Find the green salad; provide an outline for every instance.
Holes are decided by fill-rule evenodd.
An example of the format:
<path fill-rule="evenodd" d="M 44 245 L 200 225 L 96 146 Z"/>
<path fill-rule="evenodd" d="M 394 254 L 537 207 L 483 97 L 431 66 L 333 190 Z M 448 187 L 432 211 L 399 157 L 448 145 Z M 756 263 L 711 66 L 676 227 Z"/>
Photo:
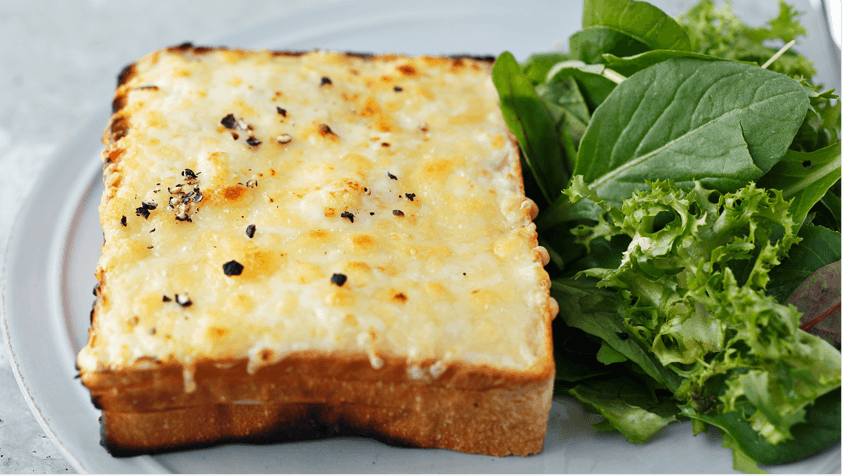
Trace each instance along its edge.
<path fill-rule="evenodd" d="M 557 370 L 555 393 L 572 396 L 604 417 L 597 429 L 620 432 L 632 443 L 644 443 L 672 421 L 691 420 L 694 435 L 716 427 L 734 456 L 734 469 L 760 473 L 759 464 L 784 464 L 818 453 L 841 440 L 839 329 L 835 341 L 806 332 L 799 310 L 787 301 L 796 288 L 813 276 L 812 285 L 823 286 L 816 273 L 840 261 L 841 108 L 836 95 L 810 80 L 816 74 L 811 62 L 791 48 L 804 31 L 793 8 L 780 1 L 780 13 L 763 27 L 749 27 L 736 18 L 728 3 L 720 8 L 705 0 L 675 19 L 646 2 L 627 0 L 584 0 L 583 28 L 569 38 L 569 53 L 535 54 L 520 65 L 509 52 L 499 55 L 492 71 L 504 118 L 521 146 L 525 189 L 541 210 L 536 220 L 540 242 L 550 253 L 551 292 L 563 310 L 553 324 Z"/>

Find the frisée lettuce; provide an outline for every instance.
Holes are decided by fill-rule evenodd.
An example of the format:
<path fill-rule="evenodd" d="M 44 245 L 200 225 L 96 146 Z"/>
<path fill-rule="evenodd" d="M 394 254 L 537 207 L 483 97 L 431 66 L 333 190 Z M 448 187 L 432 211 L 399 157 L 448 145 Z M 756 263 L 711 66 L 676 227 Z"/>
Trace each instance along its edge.
<path fill-rule="evenodd" d="M 649 182 L 650 190 L 636 192 L 618 208 L 609 205 L 584 183 L 581 176 L 575 176 L 566 193 L 574 202 L 588 197 L 604 209 L 608 218 L 593 226 L 579 225 L 574 231 L 576 241 L 588 247 L 593 240 L 609 239 L 622 233 L 631 239 L 618 268 L 590 268 L 574 276 L 596 278 L 596 287 L 610 287 L 619 291 L 613 301 L 626 333 L 639 341 L 682 380 L 672 396 L 681 403 L 685 416 L 732 414 L 744 420 L 771 446 L 793 439 L 792 427 L 805 420 L 807 406 L 841 385 L 840 353 L 824 340 L 799 329 L 799 312 L 763 293 L 770 273 L 796 241 L 795 225 L 781 192 L 761 189 L 751 184 L 733 193 L 721 194 L 696 183 L 692 190 L 682 189 L 667 181 Z M 562 309 L 573 306 L 570 293 L 555 293 Z M 838 438 L 822 442 L 817 451 Z"/>

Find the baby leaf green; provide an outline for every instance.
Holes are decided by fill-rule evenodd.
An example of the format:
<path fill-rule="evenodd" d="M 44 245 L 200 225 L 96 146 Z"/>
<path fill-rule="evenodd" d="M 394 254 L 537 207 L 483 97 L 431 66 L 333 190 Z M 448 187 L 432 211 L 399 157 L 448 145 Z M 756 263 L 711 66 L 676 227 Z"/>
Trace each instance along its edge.
<path fill-rule="evenodd" d="M 684 187 L 692 187 L 694 179 L 721 192 L 734 190 L 766 173 L 783 156 L 802 122 L 809 104 L 807 94 L 797 82 L 783 75 L 754 66 L 731 62 L 714 62 L 691 58 L 676 58 L 655 65 L 632 76 L 618 85 L 594 114 L 580 145 L 574 173 L 582 175 L 601 198 L 617 206 L 637 189 L 646 190 L 645 180 L 669 179 Z"/>
<path fill-rule="evenodd" d="M 831 186 L 841 178 L 841 146 L 839 142 L 822 149 L 809 153 L 792 150 L 787 151 L 784 158 L 759 180 L 759 186 L 781 190 L 785 199 L 793 200 L 790 207 L 790 211 L 796 223 L 801 224 L 812 207 L 821 200 Z"/>
<path fill-rule="evenodd" d="M 543 99 L 560 109 L 557 113 L 560 117 L 565 112 L 571 116 L 585 127 L 591 119 L 591 115 L 587 104 L 574 78 L 570 76 L 566 76 L 536 86 L 536 92 Z M 554 114 L 554 109 L 551 109 L 551 113 Z"/>
<path fill-rule="evenodd" d="M 574 59 L 570 54 L 566 53 L 553 52 L 551 53 L 539 53 L 531 55 L 521 66 L 524 73 L 531 81 L 535 85 L 545 81 L 548 71 L 556 64 L 563 61 Z"/>
<path fill-rule="evenodd" d="M 518 140 L 533 176 L 547 202 L 551 202 L 559 196 L 568 179 L 553 119 L 529 80 L 511 53 L 505 51 L 496 59 L 492 73 L 492 80 L 499 94 L 501 111 L 508 127 Z"/>
<path fill-rule="evenodd" d="M 821 268 L 806 279 L 791 295 L 786 302 L 795 306 L 803 314 L 800 318 L 800 325 L 809 333 L 820 337 L 838 349 L 841 345 L 841 323 L 840 319 L 841 291 L 841 261 L 837 261 Z"/>
<path fill-rule="evenodd" d="M 577 399 L 594 407 L 606 418 L 608 424 L 599 425 L 597 429 L 617 429 L 632 443 L 643 443 L 659 430 L 676 420 L 677 409 L 675 403 L 669 400 L 659 400 L 653 397 L 646 386 L 626 377 L 586 382 L 569 389 L 569 393 Z"/>
<path fill-rule="evenodd" d="M 547 83 L 553 83 L 561 80 L 567 77 L 572 77 L 577 81 L 580 91 L 588 106 L 590 112 L 592 112 L 604 102 L 618 84 L 604 76 L 600 73 L 604 68 L 600 65 L 586 65 L 578 67 L 570 64 L 570 62 L 566 62 L 558 64 L 548 72 Z"/>
<path fill-rule="evenodd" d="M 834 194 L 832 189 L 827 192 L 821 200 L 821 201 L 831 218 L 832 227 L 837 230 L 840 230 L 841 218 L 841 200 L 839 196 Z"/>
<path fill-rule="evenodd" d="M 643 1 L 625 0 L 584 0 L 583 28 L 594 26 L 602 26 L 616 30 L 646 45 L 651 49 L 691 50 L 691 44 L 688 34 L 681 25 L 657 7 Z"/>
<path fill-rule="evenodd" d="M 841 390 L 837 388 L 816 399 L 814 403 L 807 408 L 805 421 L 796 424 L 792 429 L 794 438 L 777 444 L 771 444 L 755 431 L 747 420 L 737 411 L 718 414 L 707 414 L 695 411 L 689 406 L 682 406 L 683 414 L 696 420 L 700 420 L 718 427 L 723 432 L 729 434 L 744 453 L 758 462 L 766 464 L 780 464 L 795 461 L 821 451 L 840 439 L 841 405 Z"/>
<path fill-rule="evenodd" d="M 601 26 L 591 26 L 576 33 L 569 38 L 569 49 L 574 57 L 589 64 L 605 63 L 603 55 L 609 53 L 620 56 L 629 56 L 651 50 L 647 45 L 617 30 Z"/>
<path fill-rule="evenodd" d="M 841 259 L 841 237 L 840 233 L 821 226 L 809 225 L 805 224 L 799 231 L 800 242 L 794 245 L 789 252 L 787 257 L 783 259 L 781 264 L 770 271 L 770 279 L 765 291 L 779 302 L 783 303 L 799 285 L 813 273 L 822 267 Z"/>

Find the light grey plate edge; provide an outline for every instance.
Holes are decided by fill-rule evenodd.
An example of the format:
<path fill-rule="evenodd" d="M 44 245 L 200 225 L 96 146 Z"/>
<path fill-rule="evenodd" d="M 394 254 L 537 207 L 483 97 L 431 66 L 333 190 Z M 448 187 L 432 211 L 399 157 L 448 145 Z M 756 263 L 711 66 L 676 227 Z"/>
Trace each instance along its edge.
<path fill-rule="evenodd" d="M 55 225 L 50 233 L 33 237 L 29 234 L 13 231 L 5 249 L 3 280 L 0 286 L 2 293 L 2 330 L 15 378 L 32 413 L 47 435 L 71 466 L 80 473 L 101 472 L 123 473 L 128 472 L 155 473 L 167 471 L 150 456 L 120 460 L 119 464 L 100 466 L 95 469 L 80 457 L 92 451 L 106 452 L 97 442 L 81 442 L 65 435 L 68 424 L 54 425 L 51 420 L 55 415 L 41 407 L 51 402 L 39 395 L 50 391 L 83 392 L 83 386 L 76 380 L 67 378 L 72 369 L 33 369 L 35 363 L 21 357 L 33 346 L 56 346 L 51 349 L 59 362 L 68 363 L 76 362 L 63 316 L 61 289 L 61 268 L 65 259 L 68 232 L 83 205 L 83 196 L 98 177 L 101 166 L 87 141 L 98 137 L 111 112 L 104 108 L 80 126 L 61 144 L 36 181 L 15 219 L 13 230 L 38 231 L 45 217 L 52 218 Z M 39 330 L 25 326 L 34 324 L 30 319 L 10 319 L 9 315 L 32 316 L 39 311 L 46 325 L 41 328 L 41 339 L 35 339 Z M 47 191 L 54 197 L 66 198 L 63 205 L 47 208 L 39 206 L 39 196 Z M 45 286 L 22 292 L 18 288 L 40 280 Z M 45 389 L 45 371 L 53 378 L 52 382 L 57 388 Z M 32 216 L 38 216 L 42 219 L 33 226 Z M 78 155 L 76 163 L 66 160 Z M 29 306 L 28 311 L 21 311 L 20 306 Z M 72 414 L 64 414 L 62 418 L 73 418 Z"/>

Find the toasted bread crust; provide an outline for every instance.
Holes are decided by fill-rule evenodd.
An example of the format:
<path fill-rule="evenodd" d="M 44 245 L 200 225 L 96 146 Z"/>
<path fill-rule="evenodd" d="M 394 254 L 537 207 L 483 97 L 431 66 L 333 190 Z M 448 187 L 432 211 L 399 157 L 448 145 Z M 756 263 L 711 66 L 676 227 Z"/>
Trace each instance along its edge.
<path fill-rule="evenodd" d="M 81 371 L 82 382 L 91 392 L 94 404 L 103 410 L 103 444 L 112 454 L 123 455 L 157 452 L 236 441 L 271 442 L 318 438 L 334 435 L 369 436 L 392 444 L 445 449 L 498 456 L 534 454 L 542 450 L 555 373 L 550 327 L 553 311 L 550 302 L 542 311 L 546 325 L 544 357 L 527 371 L 512 371 L 457 361 L 434 371 L 435 361 L 409 363 L 406 356 L 381 355 L 383 367 L 373 368 L 370 356 L 363 354 L 331 354 L 312 352 L 295 352 L 251 372 L 247 359 L 227 360 L 200 360 L 190 364 L 139 359 L 131 365 Z M 112 175 L 124 151 L 121 140 L 130 133 L 130 115 L 126 107 L 129 88 L 119 87 L 112 105 L 114 113 L 103 136 L 106 189 L 103 205 L 109 200 L 111 191 L 120 185 Z M 200 47 L 184 44 L 163 51 L 197 55 L 228 49 Z M 137 74 L 134 63 L 122 71 L 117 86 L 124 86 Z M 105 302 L 100 295 L 92 313 L 91 343 L 96 335 L 94 323 Z M 349 56 L 375 61 L 395 59 L 395 55 L 375 56 L 348 52 Z M 512 165 L 523 196 L 520 162 Z M 492 58 L 474 58 L 491 70 Z M 531 230 L 532 248 L 539 247 L 534 226 Z M 298 56 L 304 52 L 272 52 L 278 56 Z M 105 286 L 106 274 L 98 268 L 97 279 Z M 507 141 L 518 147 L 511 134 Z M 446 60 L 459 64 L 459 57 Z"/>
<path fill-rule="evenodd" d="M 420 388 L 434 389 L 438 392 L 464 391 L 481 393 L 499 389 L 514 389 L 541 386 L 553 381 L 555 370 L 552 358 L 534 373 L 514 372 L 462 363 L 454 363 L 434 377 L 430 370 L 432 362 L 409 366 L 405 359 L 385 358 L 383 367 L 374 370 L 366 356 L 327 355 L 314 353 L 292 354 L 279 362 L 260 368 L 253 374 L 247 373 L 247 361 L 206 361 L 187 368 L 180 364 L 161 364 L 149 362 L 140 368 L 82 374 L 82 381 L 91 392 L 93 401 L 98 408 L 116 412 L 146 412 L 188 407 L 230 403 L 244 400 L 263 403 L 350 403 L 375 405 L 385 399 L 381 385 L 390 385 L 390 401 L 410 401 Z M 549 408 L 550 400 L 542 403 Z"/>
<path fill-rule="evenodd" d="M 495 456 L 526 455 L 539 453 L 543 447 L 549 407 L 539 403 L 551 400 L 553 381 L 515 390 L 501 389 L 479 392 L 450 390 L 446 392 L 427 387 L 416 387 L 415 405 L 403 407 L 345 403 L 300 403 L 257 405 L 220 404 L 144 413 L 103 412 L 103 444 L 113 456 L 126 456 L 162 452 L 235 442 L 243 442 L 263 444 L 314 439 L 336 436 L 359 436 L 370 437 L 392 445 L 425 448 L 442 448 L 462 452 Z"/>

